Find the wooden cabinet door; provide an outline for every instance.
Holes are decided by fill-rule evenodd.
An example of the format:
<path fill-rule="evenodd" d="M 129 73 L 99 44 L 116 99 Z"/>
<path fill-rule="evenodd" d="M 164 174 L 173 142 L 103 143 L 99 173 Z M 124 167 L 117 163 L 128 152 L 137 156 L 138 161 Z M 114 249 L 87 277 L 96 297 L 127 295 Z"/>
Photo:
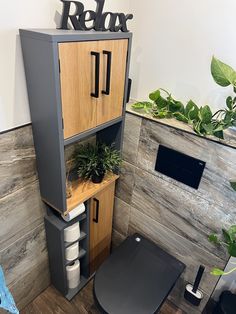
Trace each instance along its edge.
<path fill-rule="evenodd" d="M 90 212 L 90 274 L 94 273 L 97 269 L 110 254 L 110 253 L 112 226 L 114 200 L 115 182 L 99 193 L 91 199 Z"/>
<path fill-rule="evenodd" d="M 121 40 L 115 40 L 99 41 L 98 44 L 101 58 L 100 73 L 100 79 L 101 93 L 98 101 L 97 110 L 97 125 L 99 125 L 114 119 L 122 115 L 123 108 L 124 94 L 127 63 L 128 39 Z M 109 73 L 110 75 L 110 85 L 109 82 Z M 109 57 L 110 59 L 110 67 L 109 64 Z"/>
<path fill-rule="evenodd" d="M 97 126 L 96 112 L 97 98 L 91 96 L 91 93 L 94 92 L 95 84 L 95 59 L 91 52 L 98 52 L 98 41 L 90 41 L 88 42 L 76 42 L 60 43 L 58 44 L 60 64 L 61 95 L 63 119 L 64 123 L 64 138 L 67 139 L 77 134 Z"/>

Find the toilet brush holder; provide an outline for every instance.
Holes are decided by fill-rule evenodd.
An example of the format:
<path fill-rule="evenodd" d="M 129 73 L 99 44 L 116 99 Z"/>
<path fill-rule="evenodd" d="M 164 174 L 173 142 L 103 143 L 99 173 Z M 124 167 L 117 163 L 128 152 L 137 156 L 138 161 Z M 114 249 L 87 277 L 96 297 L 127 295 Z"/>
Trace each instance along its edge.
<path fill-rule="evenodd" d="M 189 283 L 186 286 L 184 295 L 185 299 L 193 305 L 195 306 L 199 306 L 203 297 L 203 292 L 198 289 L 205 269 L 205 267 L 201 265 L 199 268 L 195 281 L 193 285 Z"/>

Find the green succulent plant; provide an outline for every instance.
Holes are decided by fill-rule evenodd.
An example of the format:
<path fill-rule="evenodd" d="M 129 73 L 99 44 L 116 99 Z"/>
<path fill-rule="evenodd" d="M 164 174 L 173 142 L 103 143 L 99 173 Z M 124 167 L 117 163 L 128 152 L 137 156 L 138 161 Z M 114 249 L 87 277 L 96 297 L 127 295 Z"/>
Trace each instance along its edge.
<path fill-rule="evenodd" d="M 214 243 L 214 244 L 222 246 L 227 249 L 228 253 L 230 257 L 236 257 L 236 225 L 232 225 L 228 230 L 224 229 L 222 229 L 222 237 L 220 238 L 215 234 L 210 234 L 208 238 L 210 242 Z M 236 271 L 236 267 L 227 272 L 224 272 L 224 271 L 218 268 L 213 268 L 211 272 L 211 274 L 216 276 L 227 275 L 231 274 L 231 273 Z M 230 182 L 230 183 L 232 187 L 236 192 L 236 182 Z"/>
<path fill-rule="evenodd" d="M 98 143 L 95 146 L 89 143 L 86 145 L 78 145 L 75 150 L 74 157 L 76 167 L 79 177 L 83 179 L 91 179 L 93 175 L 101 176 L 108 172 L 117 172 L 121 164 L 121 159 L 120 152 L 112 146 L 108 146 L 104 144 Z"/>
<path fill-rule="evenodd" d="M 202 136 L 211 135 L 224 140 L 224 130 L 232 126 L 236 126 L 236 97 L 229 96 L 226 100 L 226 107 L 213 114 L 209 106 L 207 105 L 200 107 L 191 100 L 185 105 L 179 100 L 174 99 L 171 93 L 161 88 L 149 94 L 150 101 L 139 102 L 132 105 L 133 110 L 142 110 L 150 114 L 155 118 L 161 119 L 166 118 L 174 118 L 190 125 L 196 133 Z M 236 91 L 236 71 L 228 65 L 213 57 L 211 64 L 211 73 L 216 83 L 222 87 L 226 87 L 232 85 L 234 94 Z"/>

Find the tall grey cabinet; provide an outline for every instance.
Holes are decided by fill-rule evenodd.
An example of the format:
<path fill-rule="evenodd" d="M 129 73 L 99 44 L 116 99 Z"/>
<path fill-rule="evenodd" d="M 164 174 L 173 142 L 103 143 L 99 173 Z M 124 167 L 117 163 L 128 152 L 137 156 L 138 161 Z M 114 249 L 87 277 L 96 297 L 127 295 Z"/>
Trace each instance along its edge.
<path fill-rule="evenodd" d="M 127 96 L 129 67 L 132 33 L 93 32 L 89 32 L 43 29 L 20 30 L 21 40 L 34 138 L 41 196 L 48 209 L 48 214 L 45 218 L 45 222 L 52 282 L 69 300 L 79 291 L 106 256 L 110 246 L 109 240 L 99 253 L 97 243 L 102 242 L 105 231 L 111 233 L 111 228 L 103 228 L 103 221 L 111 225 L 113 206 L 115 182 L 119 176 L 114 174 L 109 174 L 101 184 L 95 185 L 90 182 L 76 181 L 72 183 L 72 194 L 71 198 L 66 198 L 66 179 L 65 148 L 70 144 L 76 143 L 91 136 L 95 136 L 98 141 L 108 144 L 115 143 L 117 150 L 122 148 L 125 107 Z M 70 225 L 80 220 L 82 225 L 82 264 L 83 282 L 76 290 L 69 291 L 66 280 L 65 269 L 66 265 L 64 253 L 66 245 L 63 240 L 63 230 L 69 225 L 60 218 L 61 213 L 67 214 L 83 201 L 86 205 L 86 212 L 68 224 Z M 101 206 L 102 220 L 93 219 L 95 205 L 100 202 Z M 103 257 L 98 263 L 98 255 Z M 58 264 L 55 270 L 55 265 L 56 260 Z M 109 211 L 109 215 L 105 214 Z"/>

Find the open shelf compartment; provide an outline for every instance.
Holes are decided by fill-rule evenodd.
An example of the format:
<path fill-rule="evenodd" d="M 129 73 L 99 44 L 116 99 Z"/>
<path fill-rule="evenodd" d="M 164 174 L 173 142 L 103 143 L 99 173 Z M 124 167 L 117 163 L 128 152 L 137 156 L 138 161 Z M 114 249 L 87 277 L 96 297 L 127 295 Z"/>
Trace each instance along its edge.
<path fill-rule="evenodd" d="M 105 176 L 105 177 L 101 183 L 97 184 L 96 184 L 89 180 L 85 181 L 73 181 L 72 184 L 72 195 L 71 197 L 67 199 L 67 213 L 74 209 L 77 206 L 82 203 L 86 201 L 104 189 L 119 178 L 119 176 L 115 174 L 110 173 Z"/>

